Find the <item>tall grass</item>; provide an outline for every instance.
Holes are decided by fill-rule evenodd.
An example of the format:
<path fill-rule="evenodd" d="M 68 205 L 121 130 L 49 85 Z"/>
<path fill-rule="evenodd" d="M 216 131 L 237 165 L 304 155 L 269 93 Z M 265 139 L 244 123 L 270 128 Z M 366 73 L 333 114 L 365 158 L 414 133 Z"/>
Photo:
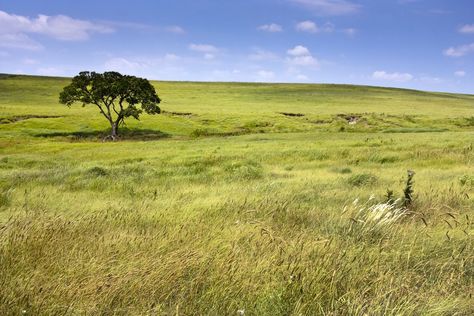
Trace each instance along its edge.
<path fill-rule="evenodd" d="M 57 94 L 67 79 L 17 77 L 0 80 L 0 116 L 29 118 L 0 125 L 0 315 L 258 315 L 473 315 L 474 264 L 473 139 L 474 131 L 465 119 L 473 116 L 472 97 L 365 87 L 340 86 L 178 83 L 156 83 L 168 114 L 131 123 L 124 141 L 112 144 L 99 142 L 106 125 L 93 111 L 81 108 L 66 110 L 56 103 Z M 417 170 L 411 206 L 402 208 L 407 169 Z M 348 125 L 345 116 L 359 116 L 358 124 Z M 306 116 L 288 117 L 278 112 L 302 113 Z M 59 115 L 55 118 L 30 117 Z M 385 133 L 391 128 L 404 130 Z M 172 113 L 187 112 L 186 116 Z"/>
<path fill-rule="evenodd" d="M 473 226 L 464 218 L 451 218 L 452 227 L 446 227 L 441 218 L 427 226 L 415 218 L 402 218 L 400 210 L 386 204 L 361 206 L 354 217 L 347 211 L 321 219 L 311 228 L 272 212 L 291 214 L 298 204 L 267 200 L 220 205 L 217 212 L 195 214 L 192 221 L 185 222 L 176 220 L 173 214 L 157 210 L 147 202 L 137 209 L 116 205 L 91 214 L 57 215 L 28 211 L 9 220 L 2 225 L 0 262 L 2 291 L 0 297 L 2 314 L 17 314 L 24 310 L 29 314 L 83 313 L 104 314 L 235 314 L 240 308 L 250 315 L 379 314 L 468 314 L 472 311 L 473 241 L 465 229 Z M 303 220 L 299 213 L 291 215 Z M 443 233 L 449 230 L 449 238 Z"/>

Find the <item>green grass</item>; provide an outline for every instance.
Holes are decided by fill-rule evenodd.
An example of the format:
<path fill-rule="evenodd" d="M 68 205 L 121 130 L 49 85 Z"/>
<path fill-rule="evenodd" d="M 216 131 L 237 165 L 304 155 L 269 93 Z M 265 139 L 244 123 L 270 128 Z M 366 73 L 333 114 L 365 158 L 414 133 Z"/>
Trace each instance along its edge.
<path fill-rule="evenodd" d="M 128 121 L 120 142 L 101 142 L 109 126 L 93 107 L 63 107 L 57 101 L 59 92 L 69 79 L 16 76 L 0 77 L 0 315 L 98 314 L 137 315 L 232 315 L 245 308 L 245 315 L 473 315 L 474 284 L 474 148 L 474 96 L 369 87 L 326 85 L 154 82 L 167 113 Z M 394 190 L 394 198 L 402 198 L 407 169 L 416 170 L 413 206 L 400 217 L 387 217 L 380 223 L 372 218 L 371 206 L 386 202 L 387 190 Z M 348 116 L 357 117 L 357 124 L 348 124 Z M 305 115 L 287 117 L 280 112 Z"/>

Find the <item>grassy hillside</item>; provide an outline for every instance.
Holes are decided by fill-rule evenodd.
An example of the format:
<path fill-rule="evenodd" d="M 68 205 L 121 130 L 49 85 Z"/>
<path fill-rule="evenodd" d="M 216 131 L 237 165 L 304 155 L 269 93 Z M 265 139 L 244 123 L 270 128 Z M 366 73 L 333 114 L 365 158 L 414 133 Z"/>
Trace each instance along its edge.
<path fill-rule="evenodd" d="M 142 117 L 141 121 L 129 120 L 119 143 L 100 142 L 109 127 L 94 107 L 66 107 L 58 104 L 58 93 L 69 79 L 16 76 L 1 76 L 0 81 L 0 315 L 24 313 L 34 315 L 68 314 L 169 315 L 235 315 L 244 308 L 246 315 L 466 315 L 474 314 L 474 201 L 474 96 L 369 87 L 326 85 L 154 82 L 162 100 L 163 115 Z M 393 210 L 387 203 L 387 190 L 394 192 L 393 199 L 402 198 L 408 169 L 415 170 L 414 201 L 408 210 Z M 385 209 L 386 218 L 377 219 L 372 215 Z"/>

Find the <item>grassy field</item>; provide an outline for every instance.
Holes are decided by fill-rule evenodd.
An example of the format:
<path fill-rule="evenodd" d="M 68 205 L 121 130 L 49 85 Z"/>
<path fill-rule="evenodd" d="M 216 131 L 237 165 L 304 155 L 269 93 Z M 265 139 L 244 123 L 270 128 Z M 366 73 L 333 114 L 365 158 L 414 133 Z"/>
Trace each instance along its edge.
<path fill-rule="evenodd" d="M 0 315 L 57 315 L 278 315 L 474 315 L 474 96 L 357 86 L 219 83 L 153 82 L 162 100 L 163 115 L 141 117 L 141 121 L 128 120 L 120 142 L 102 142 L 108 124 L 93 107 L 66 107 L 58 104 L 58 94 L 70 79 L 15 76 L 1 76 L 0 81 Z M 407 210 L 387 204 L 387 190 L 393 191 L 393 199 L 402 198 L 408 169 L 415 171 L 414 201 Z"/>

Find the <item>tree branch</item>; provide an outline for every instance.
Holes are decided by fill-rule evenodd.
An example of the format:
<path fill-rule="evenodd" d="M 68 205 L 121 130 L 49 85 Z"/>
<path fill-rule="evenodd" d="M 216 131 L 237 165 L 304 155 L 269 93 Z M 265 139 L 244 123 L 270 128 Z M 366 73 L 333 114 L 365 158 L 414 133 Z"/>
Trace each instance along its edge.
<path fill-rule="evenodd" d="M 101 104 L 95 103 L 94 103 L 99 109 L 100 111 L 107 120 L 112 124 L 112 118 L 108 116 L 107 115 L 104 111 L 100 105 Z"/>

